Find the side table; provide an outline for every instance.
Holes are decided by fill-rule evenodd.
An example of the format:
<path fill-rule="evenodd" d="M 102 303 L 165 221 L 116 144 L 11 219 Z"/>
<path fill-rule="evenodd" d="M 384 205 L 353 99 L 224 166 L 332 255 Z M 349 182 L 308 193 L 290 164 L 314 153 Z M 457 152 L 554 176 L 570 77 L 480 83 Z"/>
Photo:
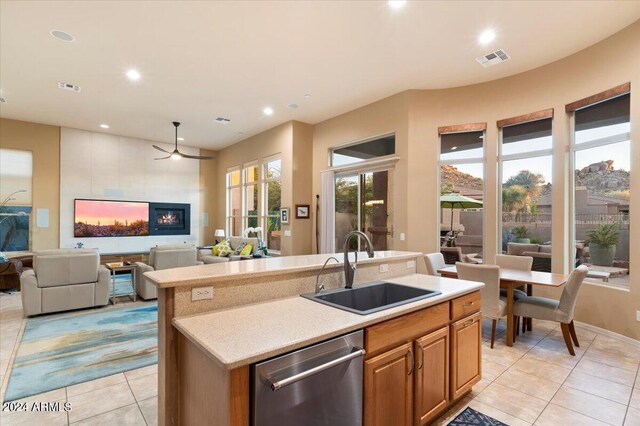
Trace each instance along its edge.
<path fill-rule="evenodd" d="M 132 296 L 134 303 L 137 299 L 137 294 L 135 274 L 135 270 L 137 267 L 137 265 L 133 263 L 127 265 L 123 262 L 114 262 L 110 263 L 105 263 L 106 268 L 110 271 L 111 277 L 111 298 L 112 304 L 116 305 L 116 289 L 115 282 L 116 272 L 122 271 L 126 271 L 130 272 L 131 276 L 132 288 L 132 293 L 126 294 L 121 294 L 118 296 Z"/>

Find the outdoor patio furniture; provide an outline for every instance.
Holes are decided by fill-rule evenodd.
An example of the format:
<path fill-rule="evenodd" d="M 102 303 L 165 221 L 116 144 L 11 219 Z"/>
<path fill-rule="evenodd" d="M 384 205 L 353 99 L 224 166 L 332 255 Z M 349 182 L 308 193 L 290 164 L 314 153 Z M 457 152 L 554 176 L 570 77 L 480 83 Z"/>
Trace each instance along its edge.
<path fill-rule="evenodd" d="M 457 262 L 463 262 L 464 257 L 462 253 L 462 249 L 459 247 L 440 247 L 440 251 L 444 258 L 445 264 L 453 265 Z"/>

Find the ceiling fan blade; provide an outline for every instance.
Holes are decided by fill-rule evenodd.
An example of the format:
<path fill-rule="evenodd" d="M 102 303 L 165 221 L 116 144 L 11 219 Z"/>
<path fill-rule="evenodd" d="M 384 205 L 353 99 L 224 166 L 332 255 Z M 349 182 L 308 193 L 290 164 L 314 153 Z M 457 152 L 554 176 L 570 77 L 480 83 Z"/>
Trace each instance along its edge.
<path fill-rule="evenodd" d="M 184 154 L 180 153 L 183 158 L 193 159 L 204 160 L 210 160 L 215 158 L 216 157 L 206 156 L 196 156 Z"/>
<path fill-rule="evenodd" d="M 167 155 L 169 156 L 159 158 L 155 158 L 155 160 L 163 160 L 171 158 L 171 155 Z"/>
<path fill-rule="evenodd" d="M 166 153 L 170 153 L 170 151 L 168 151 L 162 148 L 155 145 L 152 145 L 154 148 L 158 150 Z"/>

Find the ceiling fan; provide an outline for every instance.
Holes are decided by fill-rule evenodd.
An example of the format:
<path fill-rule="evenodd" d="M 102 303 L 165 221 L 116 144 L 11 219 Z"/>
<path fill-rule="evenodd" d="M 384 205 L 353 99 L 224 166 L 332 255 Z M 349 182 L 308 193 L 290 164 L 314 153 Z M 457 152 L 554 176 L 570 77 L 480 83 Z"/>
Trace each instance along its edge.
<path fill-rule="evenodd" d="M 178 127 L 180 126 L 180 122 L 172 122 L 175 127 L 175 149 L 171 152 L 164 149 L 156 145 L 153 145 L 154 148 L 165 153 L 169 154 L 168 156 L 159 158 L 155 158 L 155 160 L 162 160 L 167 159 L 178 160 L 182 158 L 202 160 L 210 160 L 214 158 L 210 156 L 197 156 L 189 155 L 181 153 L 178 149 Z"/>

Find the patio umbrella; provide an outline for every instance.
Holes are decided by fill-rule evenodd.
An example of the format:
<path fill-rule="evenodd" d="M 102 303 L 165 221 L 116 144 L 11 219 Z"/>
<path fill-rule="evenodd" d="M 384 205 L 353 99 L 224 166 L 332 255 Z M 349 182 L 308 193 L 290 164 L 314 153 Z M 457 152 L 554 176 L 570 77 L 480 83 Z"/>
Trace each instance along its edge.
<path fill-rule="evenodd" d="M 440 200 L 441 208 L 451 208 L 451 229 L 453 232 L 453 210 L 456 209 L 479 208 L 483 207 L 483 202 L 478 200 L 473 199 L 462 195 L 458 193 L 448 193 L 450 194 L 441 195 Z"/>

